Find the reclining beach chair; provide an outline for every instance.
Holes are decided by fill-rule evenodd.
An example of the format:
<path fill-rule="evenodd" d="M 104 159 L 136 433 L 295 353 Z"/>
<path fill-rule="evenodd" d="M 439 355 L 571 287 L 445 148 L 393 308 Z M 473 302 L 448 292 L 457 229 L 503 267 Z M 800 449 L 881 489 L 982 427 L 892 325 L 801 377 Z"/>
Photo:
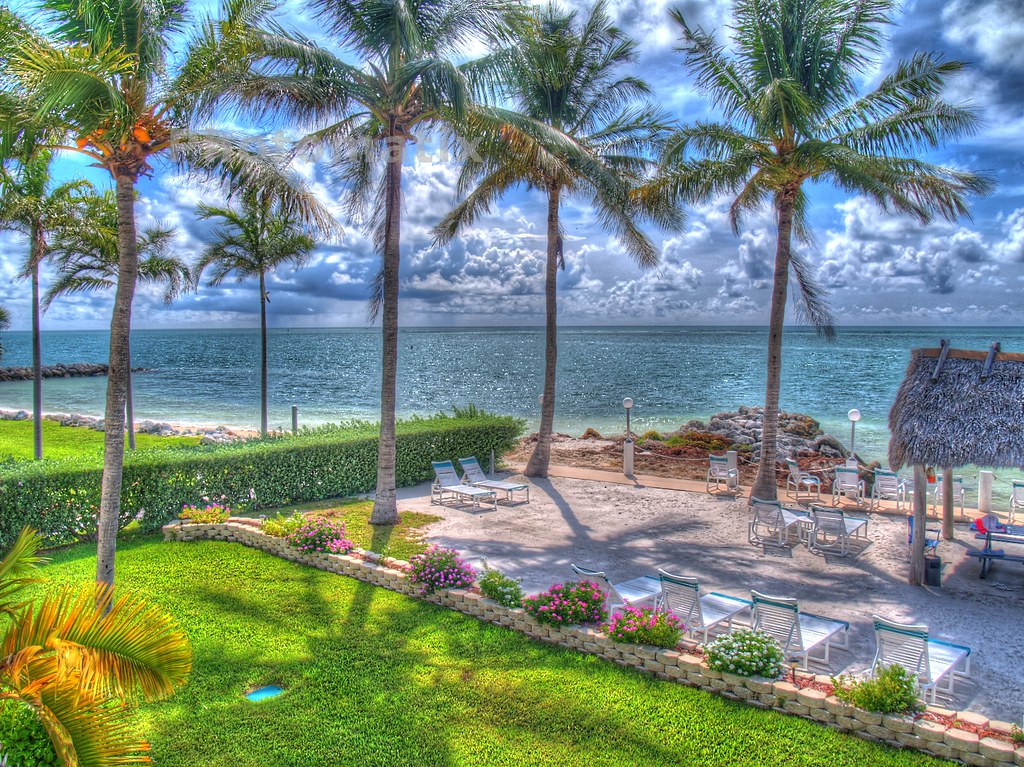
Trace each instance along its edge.
<path fill-rule="evenodd" d="M 1024 509 L 1024 481 L 1014 480 L 1012 484 L 1011 498 L 1009 504 L 1009 513 L 1008 522 L 1011 524 L 1015 523 L 1015 512 L 1019 509 Z"/>
<path fill-rule="evenodd" d="M 821 482 L 820 478 L 810 473 L 800 470 L 798 462 L 792 459 L 786 460 L 789 471 L 786 483 L 787 495 L 799 501 L 803 490 L 808 497 L 813 491 L 815 499 L 820 499 L 820 492 Z"/>
<path fill-rule="evenodd" d="M 649 600 L 656 601 L 661 593 L 661 582 L 657 579 L 650 576 L 642 576 L 614 585 L 603 571 L 597 571 L 571 564 L 572 570 L 578 575 L 586 579 L 597 583 L 605 595 L 606 606 L 610 613 L 615 608 L 640 603 Z"/>
<path fill-rule="evenodd" d="M 917 677 L 925 700 L 934 704 L 938 691 L 951 696 L 956 678 L 969 678 L 971 648 L 928 638 L 928 627 L 924 625 L 902 624 L 874 615 L 873 619 L 877 647 L 871 670 L 873 675 L 881 667 L 899 664 Z"/>
<path fill-rule="evenodd" d="M 475 457 L 459 458 L 459 463 L 464 473 L 463 482 L 476 487 L 505 492 L 507 501 L 512 502 L 514 492 L 525 491 L 525 502 L 529 503 L 529 491 L 530 487 L 528 483 L 512 482 L 488 479 L 482 469 L 479 463 Z"/>
<path fill-rule="evenodd" d="M 853 467 L 845 466 L 836 466 L 832 490 L 832 505 L 837 506 L 840 500 L 844 498 L 855 501 L 859 507 L 865 501 L 865 482 L 859 478 L 859 470 Z"/>
<path fill-rule="evenodd" d="M 886 500 L 895 501 L 897 512 L 901 512 L 907 501 L 907 483 L 895 472 L 876 468 L 874 472 L 874 482 L 872 490 L 870 507 L 877 510 L 880 506 L 880 501 Z"/>
<path fill-rule="evenodd" d="M 809 534 L 807 546 L 811 552 L 823 554 L 830 553 L 846 556 L 849 552 L 851 539 L 867 540 L 868 519 L 847 516 L 843 509 L 828 508 L 819 506 L 811 506 L 811 519 L 813 526 Z"/>
<path fill-rule="evenodd" d="M 782 508 L 780 502 L 751 498 L 751 504 L 753 508 L 753 515 L 748 525 L 748 541 L 755 546 L 769 544 L 781 547 L 786 546 L 789 540 L 791 530 L 795 528 L 799 534 L 800 523 L 807 522 L 809 518 L 806 514 L 799 513 Z"/>
<path fill-rule="evenodd" d="M 682 620 L 687 634 L 694 637 L 700 632 L 704 644 L 708 643 L 708 634 L 714 629 L 721 627 L 731 633 L 733 619 L 741 612 L 751 607 L 751 601 L 714 592 L 701 596 L 699 583 L 696 578 L 671 574 L 664 570 L 658 569 L 662 593 L 658 605 L 668 609 Z"/>
<path fill-rule="evenodd" d="M 485 502 L 497 509 L 496 491 L 462 484 L 451 461 L 431 462 L 435 473 L 435 480 L 431 488 L 431 504 L 444 505 L 446 497 L 455 500 L 471 502 L 474 507 L 478 507 L 481 502 Z"/>
<path fill-rule="evenodd" d="M 797 599 L 769 596 L 752 590 L 752 629 L 766 632 L 778 642 L 786 658 L 794 658 L 801 662 L 801 668 L 806 670 L 811 659 L 828 665 L 830 648 L 834 646 L 839 649 L 848 649 L 848 634 L 849 624 L 846 622 L 800 612 Z M 811 658 L 811 651 L 819 647 L 823 648 L 823 658 Z M 841 645 L 835 638 L 839 635 L 843 636 Z"/>
<path fill-rule="evenodd" d="M 724 483 L 726 491 L 735 492 L 739 487 L 738 469 L 734 464 L 730 465 L 734 459 L 729 456 L 708 455 L 710 463 L 707 475 L 706 489 L 710 494 L 713 484 L 716 492 L 720 491 Z"/>
<path fill-rule="evenodd" d="M 953 476 L 952 485 L 952 493 L 954 506 L 959 504 L 961 518 L 965 513 L 964 509 L 965 501 L 965 489 L 962 475 Z M 943 502 L 943 490 L 944 482 L 940 476 L 937 481 L 933 496 L 932 513 L 936 515 L 940 513 L 938 510 L 941 506 Z"/>

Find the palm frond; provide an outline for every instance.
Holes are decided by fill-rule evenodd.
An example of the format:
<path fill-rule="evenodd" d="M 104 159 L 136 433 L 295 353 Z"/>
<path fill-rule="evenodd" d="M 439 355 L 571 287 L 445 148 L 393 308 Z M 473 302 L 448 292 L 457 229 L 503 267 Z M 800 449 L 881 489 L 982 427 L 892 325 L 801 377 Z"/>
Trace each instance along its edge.
<path fill-rule="evenodd" d="M 30 527 L 24 527 L 7 554 L 0 561 L 0 612 L 12 617 L 26 605 L 24 601 L 15 601 L 15 596 L 28 586 L 41 580 L 38 574 L 40 565 L 47 563 L 47 559 L 38 555 L 43 542 L 38 533 Z"/>
<path fill-rule="evenodd" d="M 799 319 L 814 327 L 820 336 L 829 341 L 834 341 L 836 337 L 835 318 L 827 302 L 829 293 L 817 280 L 813 273 L 813 269 L 801 255 L 791 251 L 789 264 L 797 286 L 797 292 L 793 297 Z"/>

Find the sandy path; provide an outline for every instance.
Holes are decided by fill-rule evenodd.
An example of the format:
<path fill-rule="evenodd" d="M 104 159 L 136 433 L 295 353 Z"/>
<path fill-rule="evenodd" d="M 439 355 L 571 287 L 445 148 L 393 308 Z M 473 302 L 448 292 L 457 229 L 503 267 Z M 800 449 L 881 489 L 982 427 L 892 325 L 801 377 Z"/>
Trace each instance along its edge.
<path fill-rule="evenodd" d="M 851 621 L 850 651 L 833 653 L 831 673 L 853 673 L 869 668 L 875 648 L 870 615 L 929 624 L 933 636 L 973 647 L 972 683 L 958 686 L 954 707 L 974 710 L 995 718 L 1019 722 L 1024 711 L 1024 674 L 1019 663 L 1019 631 L 1024 622 L 1024 566 L 998 563 L 987 580 L 978 579 L 978 562 L 965 557 L 963 550 L 976 544 L 965 525 L 958 525 L 956 541 L 941 543 L 939 551 L 944 563 L 943 589 L 913 588 L 904 582 L 907 566 L 906 525 L 903 517 L 868 514 L 870 546 L 846 559 L 816 556 L 801 545 L 790 551 L 763 551 L 747 543 L 748 512 L 744 501 L 694 493 L 563 478 L 533 481 L 530 504 L 477 513 L 430 505 L 427 485 L 401 491 L 401 508 L 428 511 L 444 518 L 429 528 L 428 540 L 459 549 L 468 557 L 485 557 L 491 565 L 522 580 L 526 592 L 538 591 L 557 581 L 572 580 L 571 562 L 607 570 L 615 581 L 655 573 L 657 568 L 700 577 L 703 588 L 746 597 L 751 588 L 771 594 L 799 597 L 803 610 Z M 992 583 L 1004 584 L 1009 590 L 994 588 Z"/>

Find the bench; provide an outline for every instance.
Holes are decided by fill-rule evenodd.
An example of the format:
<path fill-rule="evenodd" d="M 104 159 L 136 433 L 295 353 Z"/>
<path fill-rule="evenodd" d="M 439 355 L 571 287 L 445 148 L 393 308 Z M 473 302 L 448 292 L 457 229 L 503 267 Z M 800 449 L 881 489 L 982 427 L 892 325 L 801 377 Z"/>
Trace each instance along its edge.
<path fill-rule="evenodd" d="M 1002 550 L 995 550 L 987 548 L 980 551 L 969 550 L 966 552 L 967 556 L 978 558 L 981 564 L 981 572 L 979 577 L 983 579 L 986 578 L 991 566 L 993 560 L 1024 563 L 1024 556 L 1014 555 L 1008 555 Z"/>

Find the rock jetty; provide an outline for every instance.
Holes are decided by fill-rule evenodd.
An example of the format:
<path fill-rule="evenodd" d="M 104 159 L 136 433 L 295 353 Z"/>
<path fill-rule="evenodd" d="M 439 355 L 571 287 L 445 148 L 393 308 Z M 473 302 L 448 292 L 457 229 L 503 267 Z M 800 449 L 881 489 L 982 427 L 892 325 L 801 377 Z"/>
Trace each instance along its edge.
<path fill-rule="evenodd" d="M 201 426 L 179 425 L 146 419 L 135 423 L 136 434 L 149 434 L 159 436 L 201 436 L 200 444 L 222 444 L 251 438 L 254 434 L 245 430 L 235 430 L 223 425 L 213 426 Z M 104 418 L 75 414 L 48 413 L 43 416 L 44 420 L 55 421 L 61 425 L 87 428 L 97 431 L 104 431 Z M 0 410 L 0 420 L 23 421 L 32 418 L 31 412 L 24 410 Z"/>
<path fill-rule="evenodd" d="M 61 364 L 42 366 L 42 378 L 60 378 L 106 376 L 110 367 L 105 363 L 78 363 Z M 0 369 L 0 381 L 19 381 L 32 380 L 33 372 L 31 367 L 5 367 Z M 133 368 L 131 372 L 151 372 L 145 368 Z"/>
<path fill-rule="evenodd" d="M 844 459 L 849 456 L 847 448 L 833 436 L 824 434 L 818 421 L 804 414 L 780 411 L 777 447 L 780 460 L 785 457 L 815 454 L 830 458 Z M 716 413 L 707 421 L 691 420 L 681 428 L 678 434 L 684 435 L 688 432 L 701 432 L 720 436 L 741 448 L 749 449 L 752 460 L 760 460 L 763 424 L 763 407 L 740 406 L 737 411 Z"/>

